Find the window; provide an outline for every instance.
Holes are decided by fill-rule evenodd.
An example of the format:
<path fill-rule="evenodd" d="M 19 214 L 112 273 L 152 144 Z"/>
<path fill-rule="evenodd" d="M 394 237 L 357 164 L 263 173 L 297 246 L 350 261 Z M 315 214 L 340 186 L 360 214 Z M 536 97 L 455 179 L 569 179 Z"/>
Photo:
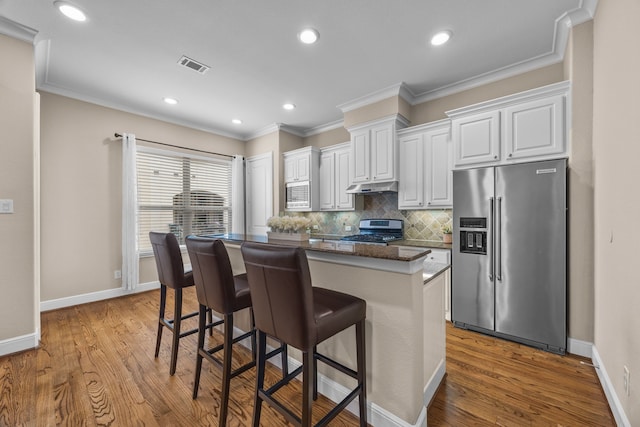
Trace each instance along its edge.
<path fill-rule="evenodd" d="M 144 147 L 138 147 L 137 158 L 138 224 L 138 242 L 140 253 L 145 254 L 153 252 L 148 237 L 149 231 L 171 232 L 175 234 L 180 244 L 184 244 L 184 238 L 191 234 L 231 233 L 231 162 L 207 157 L 193 156 L 161 150 L 155 150 Z"/>

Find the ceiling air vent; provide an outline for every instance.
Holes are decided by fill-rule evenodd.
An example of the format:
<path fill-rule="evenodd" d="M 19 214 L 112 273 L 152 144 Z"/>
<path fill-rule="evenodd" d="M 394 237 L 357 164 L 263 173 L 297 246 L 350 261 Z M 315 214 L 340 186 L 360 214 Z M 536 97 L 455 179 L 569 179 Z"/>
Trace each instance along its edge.
<path fill-rule="evenodd" d="M 178 62 L 178 64 L 185 67 L 193 70 L 201 74 L 203 74 L 208 71 L 210 67 L 194 60 L 185 56 L 182 56 Z"/>

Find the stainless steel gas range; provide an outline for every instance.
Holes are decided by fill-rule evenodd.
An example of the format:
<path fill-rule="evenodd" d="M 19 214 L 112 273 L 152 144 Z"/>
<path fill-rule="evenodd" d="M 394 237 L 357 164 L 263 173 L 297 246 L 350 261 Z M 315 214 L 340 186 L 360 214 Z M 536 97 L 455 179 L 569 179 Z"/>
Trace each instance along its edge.
<path fill-rule="evenodd" d="M 403 220 L 391 219 L 366 219 L 359 222 L 359 226 L 360 234 L 342 237 L 341 241 L 347 241 L 356 243 L 367 244 L 388 245 L 386 243 L 403 239 L 404 231 L 404 224 Z"/>

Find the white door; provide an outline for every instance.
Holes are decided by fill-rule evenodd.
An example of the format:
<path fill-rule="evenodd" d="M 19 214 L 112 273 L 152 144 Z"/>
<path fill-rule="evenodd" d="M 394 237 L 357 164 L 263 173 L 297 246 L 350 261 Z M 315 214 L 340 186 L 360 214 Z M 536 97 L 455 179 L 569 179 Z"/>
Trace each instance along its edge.
<path fill-rule="evenodd" d="M 246 187 L 246 209 L 247 233 L 253 235 L 265 235 L 268 230 L 266 223 L 268 218 L 272 216 L 273 212 L 273 167 L 272 152 L 247 158 L 246 163 L 247 182 Z"/>

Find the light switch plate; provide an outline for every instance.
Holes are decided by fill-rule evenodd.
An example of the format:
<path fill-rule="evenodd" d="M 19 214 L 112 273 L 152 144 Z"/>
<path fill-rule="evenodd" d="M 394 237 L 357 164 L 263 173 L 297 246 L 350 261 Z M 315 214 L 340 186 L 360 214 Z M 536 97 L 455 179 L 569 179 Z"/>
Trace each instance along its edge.
<path fill-rule="evenodd" d="M 11 199 L 0 199 L 0 214 L 9 214 L 14 213 L 13 200 Z"/>

